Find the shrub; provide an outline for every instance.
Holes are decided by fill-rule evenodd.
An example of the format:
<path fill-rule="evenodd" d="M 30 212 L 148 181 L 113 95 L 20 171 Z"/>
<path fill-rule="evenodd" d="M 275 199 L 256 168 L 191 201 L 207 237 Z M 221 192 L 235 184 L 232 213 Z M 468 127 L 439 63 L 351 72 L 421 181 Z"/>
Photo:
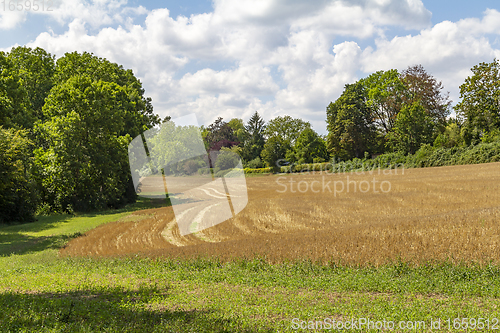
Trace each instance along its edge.
<path fill-rule="evenodd" d="M 260 158 L 261 157 L 256 157 L 256 158 L 246 163 L 246 168 L 254 169 L 263 168 L 264 166 L 264 164 Z"/>
<path fill-rule="evenodd" d="M 218 156 L 216 161 L 215 164 L 215 170 L 216 174 L 220 171 L 224 170 L 228 170 L 234 168 L 239 164 L 240 160 L 239 156 L 236 154 L 230 151 L 222 151 Z"/>
<path fill-rule="evenodd" d="M 268 168 L 256 168 L 258 169 L 246 168 L 244 170 L 245 174 L 256 174 L 265 173 L 269 173 L 271 172 L 271 168 L 267 167 Z"/>

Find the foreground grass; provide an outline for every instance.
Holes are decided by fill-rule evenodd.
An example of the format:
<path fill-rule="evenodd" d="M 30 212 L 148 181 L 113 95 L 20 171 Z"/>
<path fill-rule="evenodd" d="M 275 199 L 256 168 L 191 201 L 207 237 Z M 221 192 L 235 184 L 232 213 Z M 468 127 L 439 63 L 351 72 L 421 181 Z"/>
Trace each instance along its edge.
<path fill-rule="evenodd" d="M 293 332 L 298 323 L 325 319 L 346 320 L 363 318 L 396 322 L 394 331 L 400 331 L 397 326 L 399 321 L 424 322 L 417 331 L 430 331 L 431 320 L 441 319 L 441 328 L 448 331 L 446 319 L 463 318 L 484 318 L 490 320 L 490 331 L 493 327 L 493 318 L 500 318 L 500 267 L 490 265 L 476 266 L 471 264 L 453 265 L 446 262 L 437 262 L 414 266 L 400 261 L 379 267 L 350 267 L 332 262 L 326 266 L 307 261 L 272 265 L 263 258 L 244 259 L 227 263 L 202 259 L 183 261 L 172 259 L 151 259 L 136 257 L 98 259 L 76 258 L 59 258 L 57 248 L 69 239 L 99 224 L 120 219 L 126 212 L 80 216 L 51 216 L 30 224 L 0 228 L 0 332 L 32 331 L 41 332 L 247 332 Z M 364 326 L 357 331 L 368 331 Z"/>

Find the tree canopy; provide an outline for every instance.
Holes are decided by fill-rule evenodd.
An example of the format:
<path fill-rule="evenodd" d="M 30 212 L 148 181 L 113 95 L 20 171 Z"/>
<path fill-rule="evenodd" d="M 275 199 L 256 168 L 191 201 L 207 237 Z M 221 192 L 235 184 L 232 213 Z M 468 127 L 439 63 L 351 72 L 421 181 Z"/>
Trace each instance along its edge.
<path fill-rule="evenodd" d="M 41 171 L 40 178 L 46 202 L 57 209 L 64 210 L 71 209 L 83 211 L 118 205 L 126 201 L 129 184 L 127 146 L 131 139 L 129 134 L 121 135 L 126 129 L 127 104 L 131 103 L 126 89 L 114 83 L 92 80 L 88 77 L 77 75 L 53 88 L 43 107 L 43 114 L 49 120 L 36 126 L 36 133 L 46 148 L 35 149 L 35 160 Z"/>
<path fill-rule="evenodd" d="M 245 128 L 247 134 L 244 143 L 244 148 L 242 153 L 245 159 L 249 161 L 253 160 L 259 157 L 264 147 L 265 142 L 264 133 L 266 127 L 265 122 L 260 115 L 256 111 L 249 120 Z"/>
<path fill-rule="evenodd" d="M 265 138 L 279 137 L 283 139 L 288 145 L 293 146 L 302 131 L 311 126 L 309 122 L 303 120 L 298 118 L 293 118 L 288 115 L 283 116 L 278 116 L 269 121 L 264 131 Z"/>
<path fill-rule="evenodd" d="M 5 129 L 0 125 L 0 223 L 8 223 L 13 221 L 28 222 L 32 221 L 39 201 L 36 190 L 36 185 L 31 175 L 29 151 L 30 143 L 27 137 L 26 130 Z"/>
<path fill-rule="evenodd" d="M 353 84 L 347 84 L 343 93 L 338 99 L 327 107 L 327 128 L 329 132 L 328 139 L 328 148 L 333 155 L 344 160 L 356 157 L 360 158 L 364 156 L 364 152 L 370 150 L 376 135 L 376 129 L 372 110 L 367 104 L 367 93 L 361 81 Z"/>
<path fill-rule="evenodd" d="M 481 136 L 496 129 L 500 128 L 500 63 L 496 58 L 493 62 L 489 63 L 482 62 L 471 69 L 473 75 L 468 77 L 460 87 L 460 96 L 461 100 L 455 107 L 456 112 L 464 127 L 464 136 L 467 143 L 478 142 Z"/>

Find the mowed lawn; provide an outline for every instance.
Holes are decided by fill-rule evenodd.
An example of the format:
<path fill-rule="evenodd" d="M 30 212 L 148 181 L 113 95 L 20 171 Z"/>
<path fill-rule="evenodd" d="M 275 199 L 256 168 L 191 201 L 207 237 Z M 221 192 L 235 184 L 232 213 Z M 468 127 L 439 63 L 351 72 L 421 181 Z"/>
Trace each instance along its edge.
<path fill-rule="evenodd" d="M 290 332 L 319 330 L 348 325 L 349 331 L 421 331 L 466 331 L 465 325 L 484 331 L 495 331 L 500 328 L 500 266 L 493 260 L 457 260 L 451 256 L 428 257 L 421 261 L 399 258 L 370 263 L 370 256 L 364 254 L 365 263 L 354 260 L 344 261 L 339 258 L 294 257 L 289 260 L 271 260 L 261 253 L 230 258 L 213 256 L 158 256 L 149 258 L 141 254 L 129 253 L 125 256 L 97 257 L 82 257 L 60 256 L 60 250 L 71 239 L 85 238 L 84 232 L 110 222 L 129 223 L 138 209 L 157 208 L 157 202 L 144 200 L 124 210 L 90 215 L 40 217 L 38 221 L 30 224 L 0 227 L 0 332 L 260 332 Z M 494 239 L 493 213 L 498 206 L 492 201 L 478 213 L 484 219 L 476 221 L 484 228 L 488 240 Z M 429 191 L 432 203 L 439 199 L 437 187 L 444 187 L 438 170 L 455 175 L 445 168 L 435 168 L 433 181 L 425 182 L 420 191 Z M 465 202 L 475 199 L 470 192 L 462 207 L 464 215 L 475 213 Z M 255 186 L 264 181 L 275 183 L 278 176 L 256 177 Z M 464 224 L 462 218 L 459 224 L 449 224 L 451 232 Z M 397 195 L 411 200 L 401 186 Z M 290 204 L 298 205 L 299 200 L 294 193 Z M 446 222 L 454 217 L 446 218 L 436 212 L 436 216 Z M 267 220 L 260 223 L 267 223 L 278 216 L 277 212 Z M 417 187 L 416 200 L 423 200 Z M 447 210 L 430 205 L 429 210 Z M 415 233 L 426 229 L 419 225 Z M 482 254 L 494 255 L 494 249 Z M 489 189 L 499 185 L 490 182 Z M 318 215 L 325 212 L 315 208 Z M 355 249 L 349 253 L 355 257 Z"/>

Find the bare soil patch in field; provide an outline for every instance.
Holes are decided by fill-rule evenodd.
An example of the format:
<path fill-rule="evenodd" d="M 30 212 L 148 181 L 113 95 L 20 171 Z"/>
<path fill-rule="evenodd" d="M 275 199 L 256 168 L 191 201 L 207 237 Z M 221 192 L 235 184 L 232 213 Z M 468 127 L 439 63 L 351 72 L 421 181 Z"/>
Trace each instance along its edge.
<path fill-rule="evenodd" d="M 479 262 L 500 262 L 500 163 L 417 169 L 376 170 L 372 172 L 336 174 L 320 173 L 279 175 L 247 178 L 249 202 L 246 208 L 235 217 L 215 226 L 187 236 L 181 236 L 171 207 L 135 212 L 124 220 L 103 225 L 70 242 L 67 247 L 61 250 L 61 255 L 82 256 L 113 256 L 140 253 L 149 256 L 163 256 L 183 258 L 198 257 L 217 257 L 223 260 L 246 257 L 264 256 L 271 261 L 306 259 L 328 261 L 333 260 L 348 264 L 380 264 L 400 258 L 418 263 L 430 260 L 474 261 Z"/>

